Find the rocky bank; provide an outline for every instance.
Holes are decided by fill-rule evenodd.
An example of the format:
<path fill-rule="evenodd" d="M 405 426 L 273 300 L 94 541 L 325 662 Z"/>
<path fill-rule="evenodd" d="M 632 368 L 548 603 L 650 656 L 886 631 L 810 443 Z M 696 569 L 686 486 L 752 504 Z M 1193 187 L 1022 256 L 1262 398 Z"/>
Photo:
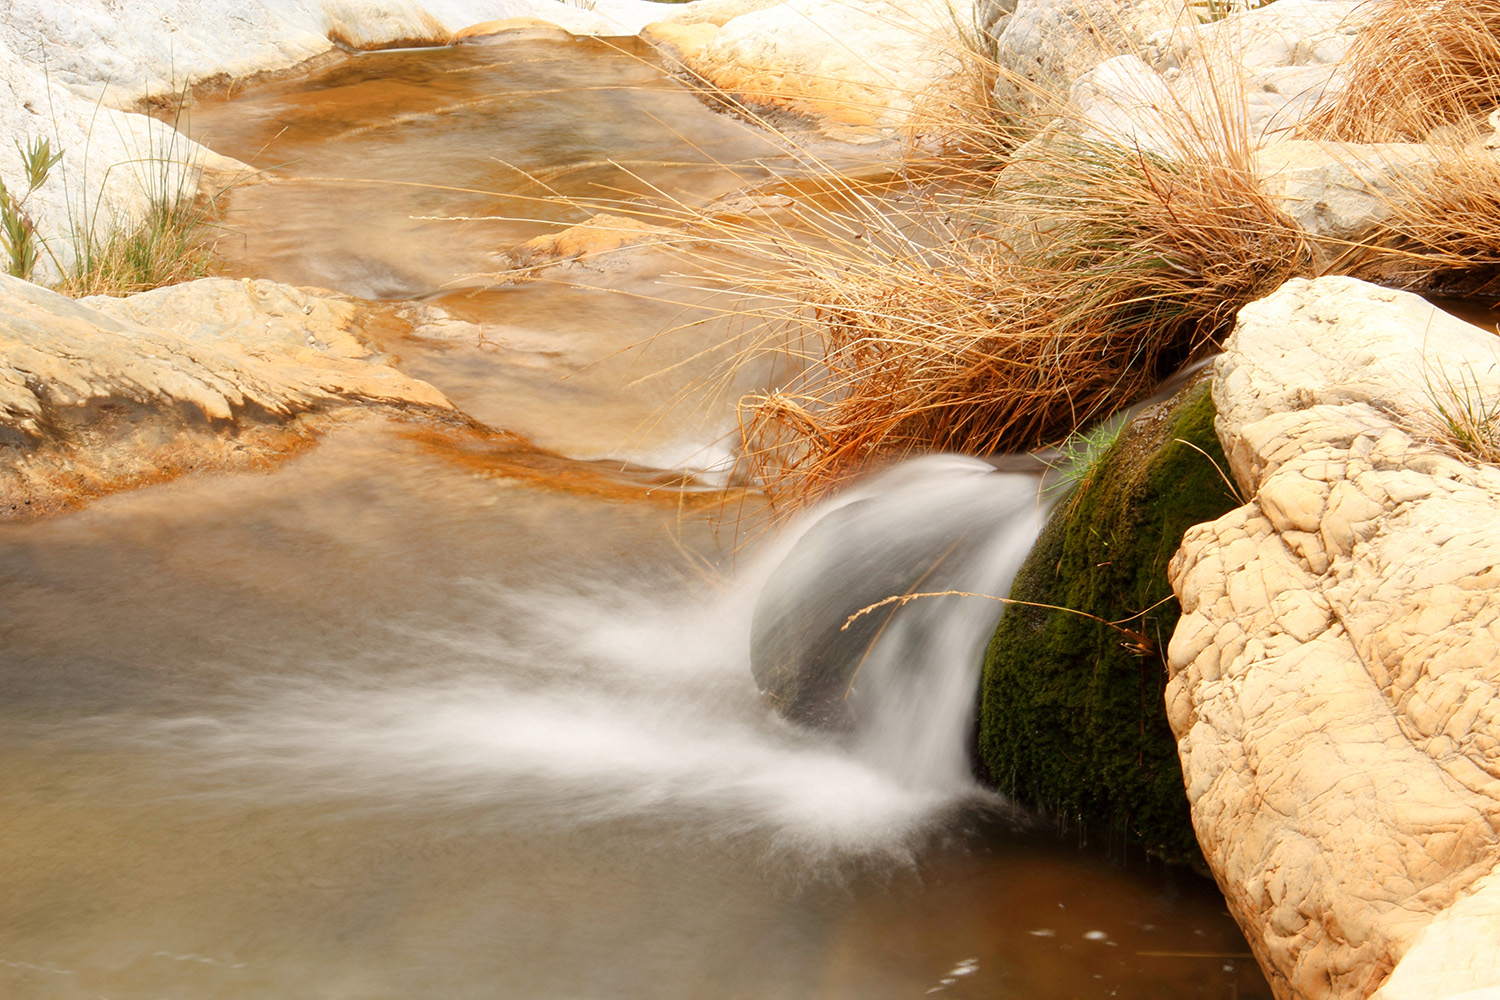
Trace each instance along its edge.
<path fill-rule="evenodd" d="M 118 299 L 98 298 L 75 301 L 21 280 L 0 274 L 0 518 L 30 516 L 75 506 L 110 492 L 161 481 L 192 470 L 256 468 L 307 445 L 318 432 L 358 411 L 371 410 L 455 426 L 469 423 L 440 391 L 391 367 L 362 337 L 372 325 L 397 321 L 370 304 L 340 296 L 320 295 L 266 281 L 208 279 Z"/>
<path fill-rule="evenodd" d="M 1418 297 L 1343 278 L 1296 280 L 1244 310 L 1214 376 L 1219 435 L 1247 504 L 1188 533 L 1170 571 L 1185 614 L 1171 641 L 1167 701 L 1200 843 L 1256 953 L 1283 997 L 1442 998 L 1500 984 L 1492 877 L 1500 858 L 1500 734 L 1495 725 L 1500 706 L 1500 469 L 1463 455 L 1437 413 L 1438 404 L 1500 400 L 1500 345 L 1493 334 L 1446 315 Z"/>

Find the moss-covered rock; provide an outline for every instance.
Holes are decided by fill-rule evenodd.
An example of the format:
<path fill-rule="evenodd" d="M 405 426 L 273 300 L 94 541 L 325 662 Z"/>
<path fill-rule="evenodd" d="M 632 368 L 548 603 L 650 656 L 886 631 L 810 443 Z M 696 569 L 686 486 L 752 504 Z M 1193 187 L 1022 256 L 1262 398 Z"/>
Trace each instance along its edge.
<path fill-rule="evenodd" d="M 1123 830 L 1131 839 L 1170 859 L 1198 858 L 1174 739 L 1164 716 L 1165 647 L 1180 614 L 1166 578 L 1166 567 L 1188 527 L 1220 516 L 1239 504 L 1216 467 L 1228 468 L 1213 430 L 1214 411 L 1207 379 L 1201 379 L 1167 402 L 1139 413 L 1070 497 L 1059 504 L 1012 587 L 1011 597 L 1080 613 L 1009 604 L 990 646 L 983 675 L 978 734 L 980 765 L 994 785 L 1020 803 L 1052 809 L 1093 829 Z M 1117 622 L 1132 635 L 1103 623 Z"/>

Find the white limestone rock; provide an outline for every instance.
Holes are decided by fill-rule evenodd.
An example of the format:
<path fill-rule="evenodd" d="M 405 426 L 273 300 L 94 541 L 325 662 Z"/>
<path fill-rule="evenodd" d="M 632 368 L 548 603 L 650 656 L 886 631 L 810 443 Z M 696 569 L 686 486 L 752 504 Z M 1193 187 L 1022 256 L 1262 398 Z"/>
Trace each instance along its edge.
<path fill-rule="evenodd" d="M 1321 99 L 1341 86 L 1337 66 L 1369 12 L 1355 0 L 1279 0 L 1272 4 L 1236 12 L 1220 20 L 1202 24 L 1194 16 L 1182 16 L 1118 58 L 1105 61 L 1075 79 L 1070 93 L 1083 124 L 1104 138 L 1132 148 L 1137 146 L 1169 155 L 1182 149 L 1184 136 L 1221 142 L 1226 132 L 1242 135 L 1252 148 L 1281 139 Z"/>
<path fill-rule="evenodd" d="M 1405 143 L 1360 144 L 1287 140 L 1256 149 L 1254 169 L 1264 189 L 1277 200 L 1282 210 L 1310 235 L 1341 244 L 1369 237 L 1388 216 L 1402 193 L 1423 188 L 1438 163 L 1440 153 L 1429 145 Z"/>
<path fill-rule="evenodd" d="M 1442 153 L 1423 144 L 1314 142 L 1290 138 L 1295 125 L 1321 100 L 1343 86 L 1338 64 L 1369 15 L 1368 6 L 1345 0 L 1280 0 L 1206 24 L 1190 23 L 1157 33 L 1135 52 L 1108 58 L 1073 82 L 1071 95 L 1078 126 L 1087 134 L 1130 148 L 1148 149 L 1170 158 L 1190 157 L 1222 147 L 1251 150 L 1252 166 L 1262 185 L 1294 222 L 1336 255 L 1351 242 L 1372 236 L 1404 193 L 1422 189 Z"/>
<path fill-rule="evenodd" d="M 1185 613 L 1169 647 L 1168 712 L 1179 746 L 1194 822 L 1206 858 L 1279 997 L 1364 998 L 1384 985 L 1381 1000 L 1447 996 L 1500 988 L 1494 945 L 1500 922 L 1493 899 L 1500 846 L 1500 469 L 1455 458 L 1431 416 L 1433 391 L 1462 373 L 1494 405 L 1500 402 L 1500 341 L 1408 295 L 1345 278 L 1297 279 L 1244 310 L 1217 368 L 1218 432 L 1247 504 L 1188 533 L 1170 571 Z"/>
<path fill-rule="evenodd" d="M 234 79 L 291 67 L 341 45 L 364 49 L 394 43 L 443 44 L 455 33 L 478 22 L 525 16 L 556 24 L 578 34 L 634 34 L 663 7 L 645 0 L 597 0 L 588 4 L 546 0 L 167 0 L 131 4 L 103 0 L 11 0 L 0 24 L 0 41 L 29 65 L 46 68 L 53 82 L 111 107 L 131 107 L 145 96 L 177 93 L 183 86 L 224 74 Z"/>
<path fill-rule="evenodd" d="M 1015 0 L 1013 13 L 997 21 L 994 37 L 994 56 L 999 75 L 994 86 L 994 99 L 999 107 L 1013 108 L 1023 114 L 1052 113 L 1058 99 L 1067 95 L 1073 83 L 1107 58 L 1139 51 L 1146 38 L 1186 23 L 1196 23 L 1196 17 L 1184 0 Z"/>

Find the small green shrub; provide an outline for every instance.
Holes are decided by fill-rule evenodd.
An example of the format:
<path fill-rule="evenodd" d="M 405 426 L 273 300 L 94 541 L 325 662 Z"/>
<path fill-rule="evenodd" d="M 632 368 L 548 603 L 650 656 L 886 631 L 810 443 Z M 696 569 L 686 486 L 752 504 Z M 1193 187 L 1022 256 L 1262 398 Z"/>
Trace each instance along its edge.
<path fill-rule="evenodd" d="M 50 238 L 40 236 L 25 206 L 30 196 L 46 182 L 63 155 L 47 138 L 32 138 L 24 147 L 18 141 L 28 189 L 18 197 L 0 181 L 0 244 L 9 274 L 31 281 L 44 255 L 59 276 L 55 289 L 69 295 L 126 295 L 200 277 L 207 273 L 211 260 L 210 224 L 216 206 L 214 198 L 200 199 L 190 165 L 176 149 L 182 138 L 174 123 L 170 137 L 138 158 L 112 165 L 105 171 L 129 170 L 149 201 L 144 214 L 134 218 L 108 214 L 101 194 L 93 205 L 78 207 L 65 191 L 69 212 L 67 236 Z"/>
<path fill-rule="evenodd" d="M 76 240 L 74 260 L 57 289 L 71 296 L 99 295 L 127 295 L 205 276 L 211 262 L 211 245 L 207 237 L 206 210 L 194 206 L 190 199 L 152 201 L 142 220 L 111 224 L 98 233 L 91 232 Z"/>
<path fill-rule="evenodd" d="M 1438 438 L 1459 454 L 1487 464 L 1500 465 L 1500 396 L 1492 393 L 1488 398 L 1474 373 L 1466 368 L 1461 370 L 1456 381 L 1442 368 L 1430 375 L 1427 387 L 1431 410 L 1430 417 Z"/>

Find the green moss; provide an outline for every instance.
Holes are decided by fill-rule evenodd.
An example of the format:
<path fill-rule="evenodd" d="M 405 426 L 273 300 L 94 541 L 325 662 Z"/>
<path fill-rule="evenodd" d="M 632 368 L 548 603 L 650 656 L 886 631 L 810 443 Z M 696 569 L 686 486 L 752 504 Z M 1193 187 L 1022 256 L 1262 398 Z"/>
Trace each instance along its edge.
<path fill-rule="evenodd" d="M 1197 858 L 1175 743 L 1164 716 L 1165 648 L 1180 614 L 1166 579 L 1166 568 L 1187 527 L 1218 517 L 1239 504 L 1208 457 L 1180 441 L 1191 442 L 1227 470 L 1227 464 L 1213 431 L 1214 411 L 1206 379 L 1137 417 L 1070 498 L 1060 503 L 1016 580 L 1010 597 L 1085 612 L 1141 632 L 1147 649 L 1131 649 L 1129 636 L 1079 614 L 1009 605 L 988 650 L 983 677 L 978 732 L 980 762 L 993 784 L 1020 803 L 1055 810 L 1092 828 L 1122 831 L 1151 851 L 1173 859 Z"/>

